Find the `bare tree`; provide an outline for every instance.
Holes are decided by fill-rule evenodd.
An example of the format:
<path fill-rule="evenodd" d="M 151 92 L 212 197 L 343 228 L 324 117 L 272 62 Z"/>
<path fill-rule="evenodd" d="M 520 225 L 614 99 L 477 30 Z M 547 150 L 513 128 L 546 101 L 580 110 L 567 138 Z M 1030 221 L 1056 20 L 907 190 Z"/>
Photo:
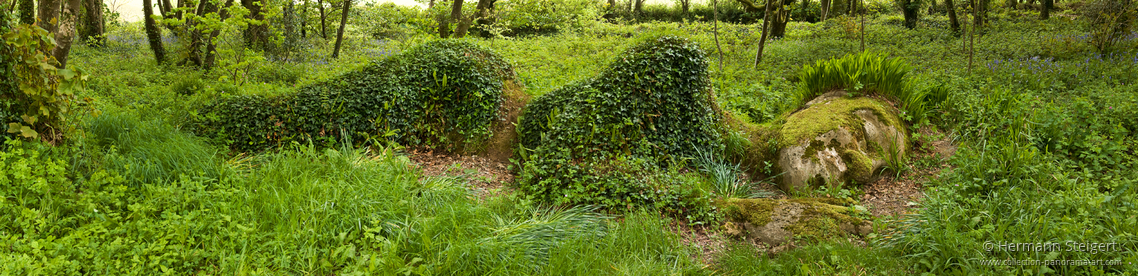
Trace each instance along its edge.
<path fill-rule="evenodd" d="M 723 67 L 723 54 L 718 37 L 718 0 L 713 0 L 713 33 L 719 59 L 719 73 L 721 74 Z"/>
<path fill-rule="evenodd" d="M 771 5 L 773 5 L 773 0 L 767 0 L 764 11 L 764 17 L 760 39 L 754 65 L 756 68 L 761 61 L 764 47 L 764 46 L 767 39 L 769 22 L 771 18 L 770 14 L 771 12 Z"/>
<path fill-rule="evenodd" d="M 326 14 L 324 6 L 322 0 L 317 0 L 318 4 L 318 8 L 320 15 L 320 32 L 321 36 L 323 39 L 327 39 L 326 28 Z"/>
<path fill-rule="evenodd" d="M 823 21 L 827 20 L 832 0 L 821 0 L 821 21 Z"/>
<path fill-rule="evenodd" d="M 338 58 L 339 52 L 340 52 L 343 38 L 343 34 L 346 23 L 348 17 L 349 9 L 351 5 L 351 0 L 343 0 L 344 3 L 340 25 L 337 32 L 335 46 L 332 58 Z"/>

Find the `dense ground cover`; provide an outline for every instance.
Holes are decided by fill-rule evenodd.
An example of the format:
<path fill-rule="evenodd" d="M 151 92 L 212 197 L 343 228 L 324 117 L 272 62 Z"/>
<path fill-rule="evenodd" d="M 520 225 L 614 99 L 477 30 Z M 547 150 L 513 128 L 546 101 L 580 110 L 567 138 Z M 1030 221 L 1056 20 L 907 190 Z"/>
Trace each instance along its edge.
<path fill-rule="evenodd" d="M 205 73 L 174 66 L 155 66 L 144 48 L 145 40 L 138 24 L 113 28 L 106 47 L 76 46 L 71 62 L 86 69 L 92 80 L 79 96 L 91 97 L 101 114 L 85 113 L 72 119 L 79 127 L 69 145 L 52 147 L 29 141 L 8 141 L 0 155 L 5 170 L 0 173 L 0 271 L 15 274 L 577 274 L 882 274 L 1132 274 L 1138 271 L 1138 162 L 1138 55 L 1133 38 L 1105 55 L 1086 43 L 1089 26 L 1064 16 L 1038 22 L 1032 13 L 998 12 L 975 43 L 973 57 L 963 50 L 964 41 L 947 30 L 945 16 L 929 16 L 910 31 L 890 13 L 868 18 L 864 50 L 903 60 L 913 67 L 914 89 L 944 91 L 944 101 L 923 109 L 925 114 L 903 114 L 918 152 L 931 152 L 933 141 L 949 141 L 960 147 L 950 159 L 914 158 L 886 173 L 905 174 L 948 166 L 923 183 L 923 197 L 909 216 L 873 218 L 877 232 L 863 239 L 812 242 L 772 255 L 749 243 L 728 240 L 728 250 L 703 257 L 698 244 L 682 243 L 675 223 L 705 223 L 703 231 L 718 232 L 722 214 L 710 206 L 694 216 L 679 216 L 651 206 L 627 212 L 568 206 L 552 207 L 521 192 L 477 199 L 459 178 L 424 177 L 400 149 L 417 145 L 378 144 L 363 148 L 301 140 L 275 151 L 230 152 L 224 139 L 204 139 L 189 133 L 203 106 L 218 98 L 247 96 L 282 97 L 370 65 L 372 61 L 433 40 L 413 29 L 398 39 L 377 40 L 361 27 L 350 34 L 340 59 L 328 59 L 329 41 L 309 39 L 286 61 L 268 54 L 231 52 L 234 65 Z M 847 17 L 816 23 L 790 22 L 785 37 L 768 42 L 763 62 L 754 67 L 754 45 L 759 36 L 754 25 L 719 24 L 717 38 L 709 22 L 600 23 L 543 36 L 463 40 L 494 51 L 510 63 L 526 93 L 538 97 L 574 83 L 586 83 L 643 39 L 667 35 L 685 38 L 706 53 L 708 84 L 717 105 L 738 120 L 753 124 L 776 123 L 785 113 L 799 109 L 798 89 L 803 66 L 862 50 Z M 730 144 L 721 149 L 699 154 L 653 176 L 684 184 L 705 195 L 708 206 L 724 197 L 770 196 L 750 188 L 757 179 L 743 181 Z M 1077 242 L 1117 243 L 1121 251 L 1000 251 L 988 246 L 996 243 Z M 988 265 L 987 260 L 1118 260 L 1110 265 Z M 820 187 L 789 195 L 861 198 L 858 187 Z"/>

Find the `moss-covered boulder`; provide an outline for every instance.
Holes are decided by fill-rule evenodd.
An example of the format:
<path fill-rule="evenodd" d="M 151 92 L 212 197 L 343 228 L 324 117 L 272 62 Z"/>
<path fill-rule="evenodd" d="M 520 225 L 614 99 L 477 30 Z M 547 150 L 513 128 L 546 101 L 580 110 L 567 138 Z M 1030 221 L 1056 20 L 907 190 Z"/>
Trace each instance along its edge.
<path fill-rule="evenodd" d="M 781 148 L 778 153 L 777 163 L 782 173 L 780 185 L 783 190 L 787 190 L 826 183 L 866 183 L 889 159 L 903 156 L 908 149 L 908 142 L 906 130 L 893 107 L 877 99 L 865 97 L 850 98 L 845 91 L 838 90 L 824 94 L 808 102 L 805 108 L 787 117 L 779 132 Z"/>
<path fill-rule="evenodd" d="M 236 150 L 254 151 L 291 143 L 311 141 L 319 145 L 340 143 L 346 137 L 357 143 L 373 140 L 392 140 L 405 145 L 432 147 L 461 152 L 480 152 L 495 144 L 486 142 L 495 136 L 495 123 L 511 124 L 503 120 L 511 110 L 502 110 L 503 95 L 518 95 L 507 90 L 521 88 L 512 84 L 515 76 L 510 65 L 489 49 L 462 40 L 441 40 L 421 44 L 401 53 L 379 59 L 359 69 L 335 78 L 299 88 L 296 94 L 272 97 L 254 96 L 236 96 L 219 99 L 199 110 L 200 117 L 195 124 L 198 134 L 216 138 Z"/>
<path fill-rule="evenodd" d="M 648 205 L 669 205 L 661 201 L 676 202 L 695 195 L 674 185 L 683 181 L 654 181 L 645 177 L 699 151 L 710 152 L 720 149 L 720 121 L 710 91 L 706 56 L 697 44 L 681 38 L 665 36 L 647 39 L 626 51 L 595 77 L 570 84 L 535 99 L 525 110 L 518 127 L 523 166 L 518 186 L 522 192 L 536 199 L 557 204 L 595 204 L 613 208 Z"/>
<path fill-rule="evenodd" d="M 729 236 L 748 238 L 774 247 L 796 240 L 814 242 L 853 235 L 864 236 L 872 231 L 871 221 L 864 219 L 869 216 L 865 211 L 853 206 L 853 201 L 846 199 L 818 198 L 770 199 L 761 198 L 755 199 L 741 199 L 731 198 L 718 203 L 720 209 L 724 211 L 726 221 L 724 226 Z"/>

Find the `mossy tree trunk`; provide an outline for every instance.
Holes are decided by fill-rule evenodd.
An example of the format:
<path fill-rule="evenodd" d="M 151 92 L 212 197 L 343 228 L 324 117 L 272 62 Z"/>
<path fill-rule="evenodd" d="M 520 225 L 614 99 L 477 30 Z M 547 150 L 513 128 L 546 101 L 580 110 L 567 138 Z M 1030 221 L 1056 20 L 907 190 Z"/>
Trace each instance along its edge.
<path fill-rule="evenodd" d="M 24 24 L 35 24 L 36 13 L 35 12 L 35 5 L 34 0 L 19 0 L 18 6 L 19 4 L 20 18 L 19 23 Z"/>
<path fill-rule="evenodd" d="M 464 37 L 473 23 L 475 19 L 480 18 L 484 18 L 488 16 L 488 11 L 491 1 L 492 0 L 479 0 L 476 7 L 477 8 L 477 12 L 466 18 L 461 21 L 457 27 L 455 32 L 454 37 L 459 38 Z"/>
<path fill-rule="evenodd" d="M 1045 20 L 1049 19 L 1050 13 L 1050 9 L 1051 11 L 1054 1 L 1055 0 L 1042 0 L 1042 8 L 1040 14 L 1040 16 L 1041 20 Z"/>
<path fill-rule="evenodd" d="M 210 34 L 206 46 L 205 58 L 203 62 L 203 66 L 206 71 L 212 70 L 216 63 L 216 46 L 217 42 L 216 39 L 220 34 L 220 30 L 213 30 Z M 228 10 L 227 8 L 233 5 L 234 0 L 228 0 L 221 6 L 217 10 L 220 20 L 223 21 L 229 18 Z"/>
<path fill-rule="evenodd" d="M 790 19 L 790 9 L 787 9 L 784 0 L 776 0 L 778 8 L 774 16 L 771 28 L 771 37 L 782 38 L 785 34 L 785 28 Z"/>
<path fill-rule="evenodd" d="M 946 0 L 944 1 L 950 22 L 951 29 L 954 35 L 960 35 L 960 22 L 959 22 L 953 0 Z"/>
<path fill-rule="evenodd" d="M 82 37 L 84 41 L 90 41 L 92 45 L 102 46 L 105 42 L 103 35 L 105 31 L 105 22 L 103 14 L 103 0 L 83 0 L 85 13 L 84 20 L 84 25 Z"/>
<path fill-rule="evenodd" d="M 154 18 L 152 0 L 143 0 L 144 23 L 144 27 L 149 43 L 150 47 L 154 54 L 157 64 L 164 64 L 165 60 L 165 52 L 160 35 L 160 31 Z"/>
<path fill-rule="evenodd" d="M 264 50 L 268 43 L 268 26 L 266 22 L 264 22 L 264 10 L 265 0 L 242 0 L 242 5 L 249 10 L 249 19 L 260 21 L 260 24 L 250 24 L 244 32 L 243 36 L 245 41 L 246 47 L 253 49 Z"/>
<path fill-rule="evenodd" d="M 52 51 L 53 55 L 58 62 L 61 68 L 66 67 L 69 52 L 75 40 L 78 24 L 81 17 L 82 0 L 67 0 L 62 8 L 60 16 L 59 24 L 55 33 L 55 39 L 57 43 L 55 47 Z"/>

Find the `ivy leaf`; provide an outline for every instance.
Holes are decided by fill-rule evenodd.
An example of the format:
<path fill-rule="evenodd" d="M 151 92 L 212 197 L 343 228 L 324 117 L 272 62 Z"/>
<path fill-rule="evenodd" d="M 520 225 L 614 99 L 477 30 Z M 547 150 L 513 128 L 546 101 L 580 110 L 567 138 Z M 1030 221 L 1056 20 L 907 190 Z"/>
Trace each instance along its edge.
<path fill-rule="evenodd" d="M 9 123 L 9 127 L 7 131 L 9 133 L 19 133 L 22 125 L 21 125 L 18 123 Z"/>

